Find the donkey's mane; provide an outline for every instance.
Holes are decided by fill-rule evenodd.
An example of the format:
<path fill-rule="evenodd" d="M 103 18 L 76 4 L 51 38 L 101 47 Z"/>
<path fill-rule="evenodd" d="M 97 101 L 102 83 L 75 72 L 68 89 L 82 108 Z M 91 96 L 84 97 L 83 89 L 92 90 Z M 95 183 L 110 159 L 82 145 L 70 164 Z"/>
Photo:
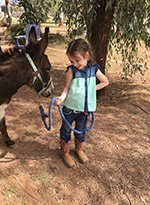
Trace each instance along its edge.
<path fill-rule="evenodd" d="M 0 71 L 7 69 L 7 71 L 10 65 L 14 64 L 12 63 L 16 63 L 24 58 L 25 54 L 25 53 L 29 53 L 31 57 L 37 60 L 39 60 L 39 49 L 38 44 L 34 44 L 30 43 L 26 48 L 25 46 L 25 50 L 20 50 L 17 48 L 16 47 L 7 49 L 8 50 L 2 51 L 0 53 Z"/>
<path fill-rule="evenodd" d="M 18 59 L 18 57 L 19 57 L 23 56 L 23 52 L 18 49 L 14 47 L 15 48 L 10 48 L 4 51 L 0 52 L 0 65 L 6 65 L 10 64 Z"/>

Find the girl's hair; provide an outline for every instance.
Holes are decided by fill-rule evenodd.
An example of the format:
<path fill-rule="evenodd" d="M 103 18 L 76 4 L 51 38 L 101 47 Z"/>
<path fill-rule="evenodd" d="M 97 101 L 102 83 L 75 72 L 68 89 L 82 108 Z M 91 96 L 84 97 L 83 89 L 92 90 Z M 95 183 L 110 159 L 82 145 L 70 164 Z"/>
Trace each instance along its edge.
<path fill-rule="evenodd" d="M 79 39 L 74 40 L 71 42 L 70 42 L 67 50 L 66 52 L 67 56 L 68 54 L 73 57 L 75 56 L 75 52 L 79 52 L 81 56 L 82 55 L 84 58 L 87 51 L 88 53 L 89 51 L 89 59 L 90 63 L 94 64 L 92 65 L 96 64 L 96 62 L 93 57 L 93 52 L 91 47 L 90 44 L 89 44 L 83 39 L 79 38 Z"/>

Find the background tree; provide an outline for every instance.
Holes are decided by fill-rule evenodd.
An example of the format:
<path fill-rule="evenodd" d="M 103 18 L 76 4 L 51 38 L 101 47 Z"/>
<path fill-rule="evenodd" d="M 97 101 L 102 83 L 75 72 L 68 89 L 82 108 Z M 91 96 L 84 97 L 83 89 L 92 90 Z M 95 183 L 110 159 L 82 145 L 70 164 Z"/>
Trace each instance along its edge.
<path fill-rule="evenodd" d="M 128 1 L 124 0 L 85 0 L 81 1 L 77 0 L 63 0 L 60 4 L 58 10 L 56 14 L 55 19 L 57 21 L 61 11 L 62 10 L 67 17 L 67 21 L 68 31 L 69 32 L 73 29 L 74 25 L 78 28 L 82 29 L 83 28 L 87 28 L 87 38 L 90 42 L 94 49 L 95 53 L 95 59 L 100 66 L 101 71 L 105 74 L 106 60 L 109 49 L 111 55 L 113 54 L 113 50 L 122 55 L 123 69 L 126 79 L 134 74 L 139 71 L 143 76 L 147 68 L 147 65 L 142 58 L 138 56 L 138 47 L 141 43 L 141 39 L 147 44 L 149 37 L 148 29 L 150 28 L 150 6 L 149 1 L 145 0 L 132 0 Z M 104 92 L 102 91 L 98 91 L 98 96 Z"/>
<path fill-rule="evenodd" d="M 51 5 L 51 7 L 49 11 L 49 14 L 53 16 L 54 16 L 58 9 L 58 4 L 62 1 L 60 0 L 55 0 L 57 1 L 51 0 L 47 0 Z"/>
<path fill-rule="evenodd" d="M 10 8 L 9 0 L 5 0 L 7 12 L 8 16 L 8 21 L 10 27 L 12 23 L 12 20 Z"/>
<path fill-rule="evenodd" d="M 19 6 L 24 8 L 24 11 L 22 15 L 21 15 L 19 20 L 21 24 L 25 27 L 30 24 L 36 24 L 40 26 L 41 23 L 46 22 L 47 16 L 49 11 L 51 7 L 51 3 L 45 0 L 46 1 L 40 0 L 24 0 L 20 0 L 19 2 Z"/>

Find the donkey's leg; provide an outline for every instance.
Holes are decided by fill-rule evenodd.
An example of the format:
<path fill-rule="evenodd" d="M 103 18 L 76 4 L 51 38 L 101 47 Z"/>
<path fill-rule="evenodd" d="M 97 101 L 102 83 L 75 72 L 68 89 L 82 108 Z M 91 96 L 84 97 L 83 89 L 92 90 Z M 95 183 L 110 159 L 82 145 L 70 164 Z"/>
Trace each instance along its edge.
<path fill-rule="evenodd" d="M 11 140 L 10 139 L 7 132 L 7 129 L 5 121 L 5 110 L 7 106 L 8 105 L 4 104 L 0 106 L 0 130 L 2 134 L 3 138 L 3 141 L 7 144 L 5 145 L 10 146 L 14 144 L 15 143 Z"/>
<path fill-rule="evenodd" d="M 0 130 L 2 134 L 4 143 L 8 146 L 10 146 L 14 144 L 15 143 L 11 140 L 10 139 L 7 132 L 7 129 L 5 121 L 5 116 L 2 120 L 1 118 L 0 125 Z"/>

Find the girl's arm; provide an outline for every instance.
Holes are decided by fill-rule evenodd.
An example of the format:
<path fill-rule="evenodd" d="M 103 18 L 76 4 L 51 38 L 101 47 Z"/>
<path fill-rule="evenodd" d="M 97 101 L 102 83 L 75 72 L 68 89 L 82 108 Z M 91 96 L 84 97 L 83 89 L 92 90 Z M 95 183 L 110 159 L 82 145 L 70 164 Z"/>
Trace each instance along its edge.
<path fill-rule="evenodd" d="M 66 75 L 66 84 L 61 95 L 62 96 L 59 96 L 57 100 L 55 102 L 56 105 L 58 105 L 64 101 L 68 93 L 70 86 L 70 84 L 72 80 L 73 76 L 71 68 L 69 68 Z"/>
<path fill-rule="evenodd" d="M 108 84 L 109 86 L 109 82 L 106 76 L 99 70 L 98 70 L 96 74 L 96 76 L 99 80 L 101 82 L 96 85 L 96 90 L 99 90 L 107 86 Z"/>

